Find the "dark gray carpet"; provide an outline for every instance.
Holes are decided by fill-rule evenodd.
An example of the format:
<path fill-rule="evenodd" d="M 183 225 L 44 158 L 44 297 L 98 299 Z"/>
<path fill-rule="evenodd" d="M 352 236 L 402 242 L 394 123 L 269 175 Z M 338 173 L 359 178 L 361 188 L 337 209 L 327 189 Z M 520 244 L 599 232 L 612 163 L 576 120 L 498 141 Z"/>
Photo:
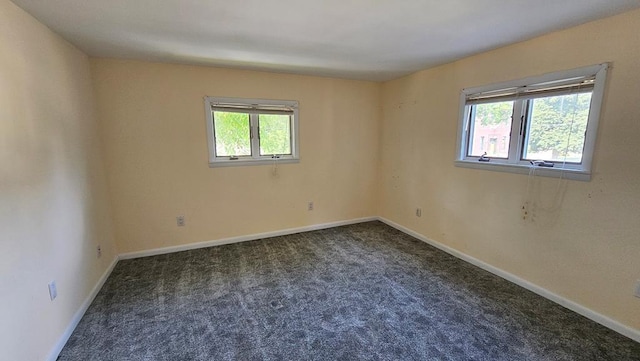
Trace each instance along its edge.
<path fill-rule="evenodd" d="M 255 241 L 119 262 L 60 354 L 59 360 L 437 360 L 640 360 L 640 344 L 513 284 L 453 257 L 379 222 L 360 224 Z"/>

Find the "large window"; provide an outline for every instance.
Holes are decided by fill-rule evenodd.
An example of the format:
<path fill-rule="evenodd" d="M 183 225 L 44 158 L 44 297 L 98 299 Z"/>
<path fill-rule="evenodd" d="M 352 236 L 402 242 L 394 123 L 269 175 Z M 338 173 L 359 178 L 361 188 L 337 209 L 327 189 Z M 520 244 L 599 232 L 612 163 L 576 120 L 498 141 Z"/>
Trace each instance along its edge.
<path fill-rule="evenodd" d="M 295 162 L 299 160 L 297 135 L 298 105 L 297 101 L 205 97 L 209 152 L 209 160 L 210 166 L 221 166 L 259 164 L 278 162 Z"/>
<path fill-rule="evenodd" d="M 461 113 L 458 146 L 457 166 L 523 173 L 531 171 L 531 167 L 535 167 L 538 174 L 584 180 L 590 180 L 591 163 L 606 76 L 607 64 L 604 64 L 493 85 L 463 90 L 461 97 Z"/>

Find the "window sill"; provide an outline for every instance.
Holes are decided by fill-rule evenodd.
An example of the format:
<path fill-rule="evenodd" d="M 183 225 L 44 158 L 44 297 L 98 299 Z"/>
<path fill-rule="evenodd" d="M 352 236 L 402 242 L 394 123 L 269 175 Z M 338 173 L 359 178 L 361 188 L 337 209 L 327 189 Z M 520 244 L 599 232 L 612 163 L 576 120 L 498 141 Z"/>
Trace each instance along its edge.
<path fill-rule="evenodd" d="M 283 159 L 281 158 L 276 160 L 270 159 L 249 159 L 227 160 L 220 160 L 212 162 L 209 162 L 209 167 L 212 168 L 223 167 L 244 166 L 265 165 L 282 164 L 286 164 L 299 163 L 299 158 L 287 158 Z"/>
<path fill-rule="evenodd" d="M 494 163 L 488 162 L 483 162 L 467 160 L 455 160 L 455 166 L 459 167 L 511 173 L 522 174 L 528 174 L 531 172 L 532 166 L 517 164 Z M 540 167 L 536 166 L 533 173 L 537 176 L 560 178 L 582 181 L 590 181 L 591 177 L 591 173 L 586 171 L 571 169 Z"/>

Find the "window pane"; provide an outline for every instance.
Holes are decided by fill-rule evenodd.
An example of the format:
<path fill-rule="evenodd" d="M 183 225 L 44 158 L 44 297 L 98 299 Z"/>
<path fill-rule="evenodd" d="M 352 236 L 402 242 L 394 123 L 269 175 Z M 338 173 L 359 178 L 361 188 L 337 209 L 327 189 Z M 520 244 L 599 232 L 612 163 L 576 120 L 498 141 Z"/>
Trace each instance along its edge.
<path fill-rule="evenodd" d="M 251 156 L 250 126 L 250 121 L 249 114 L 243 113 L 230 112 L 214 111 L 214 125 L 216 153 L 217 156 Z"/>
<path fill-rule="evenodd" d="M 260 155 L 291 155 L 291 120 L 289 115 L 275 114 L 259 114 L 259 121 L 260 145 Z"/>
<path fill-rule="evenodd" d="M 470 123 L 471 129 L 469 144 L 468 155 L 473 156 L 482 156 L 485 152 L 488 157 L 504 158 L 508 158 L 514 101 L 507 101 L 501 102 L 473 105 L 471 114 L 472 118 Z"/>
<path fill-rule="evenodd" d="M 573 163 L 581 163 L 584 148 L 585 136 L 591 100 L 591 92 L 530 99 L 530 117 L 526 140 L 523 149 L 523 159 L 532 160 L 542 160 Z"/>

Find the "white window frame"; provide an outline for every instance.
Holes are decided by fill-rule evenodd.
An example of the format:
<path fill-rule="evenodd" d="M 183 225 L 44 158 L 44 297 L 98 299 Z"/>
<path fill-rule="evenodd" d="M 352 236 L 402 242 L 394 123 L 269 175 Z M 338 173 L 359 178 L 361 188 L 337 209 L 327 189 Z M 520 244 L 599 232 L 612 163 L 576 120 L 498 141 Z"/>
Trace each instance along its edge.
<path fill-rule="evenodd" d="M 215 167 L 253 165 L 260 165 L 278 163 L 299 163 L 298 109 L 299 105 L 297 101 L 287 100 L 255 99 L 220 97 L 212 97 L 206 96 L 204 100 L 208 146 L 209 167 Z M 250 117 L 251 156 L 236 157 L 224 156 L 217 156 L 216 151 L 214 121 L 213 113 L 216 109 L 220 110 L 247 113 Z M 291 115 L 290 137 L 291 141 L 291 154 L 273 155 L 260 155 L 260 145 L 258 119 L 258 114 L 282 114 Z"/>
<path fill-rule="evenodd" d="M 531 173 L 534 166 L 536 175 L 551 177 L 558 177 L 576 180 L 589 181 L 591 177 L 591 169 L 595 144 L 605 87 L 606 75 L 609 64 L 604 63 L 576 69 L 550 73 L 533 77 L 478 87 L 463 89 L 460 96 L 459 122 L 455 165 L 462 167 L 525 174 Z M 545 167 L 534 165 L 528 160 L 522 159 L 524 139 L 528 136 L 524 128 L 527 115 L 526 101 L 538 97 L 527 94 L 549 87 L 548 83 L 561 84 L 564 80 L 570 83 L 573 79 L 592 78 L 593 88 L 581 163 L 555 162 L 553 167 Z M 475 97 L 492 94 L 513 94 L 513 98 L 503 97 L 502 99 L 515 100 L 511 131 L 511 135 L 508 158 L 493 158 L 489 161 L 479 161 L 480 156 L 468 156 L 469 134 L 472 130 L 470 116 L 473 103 L 471 99 Z M 553 90 L 547 94 L 554 95 Z"/>

